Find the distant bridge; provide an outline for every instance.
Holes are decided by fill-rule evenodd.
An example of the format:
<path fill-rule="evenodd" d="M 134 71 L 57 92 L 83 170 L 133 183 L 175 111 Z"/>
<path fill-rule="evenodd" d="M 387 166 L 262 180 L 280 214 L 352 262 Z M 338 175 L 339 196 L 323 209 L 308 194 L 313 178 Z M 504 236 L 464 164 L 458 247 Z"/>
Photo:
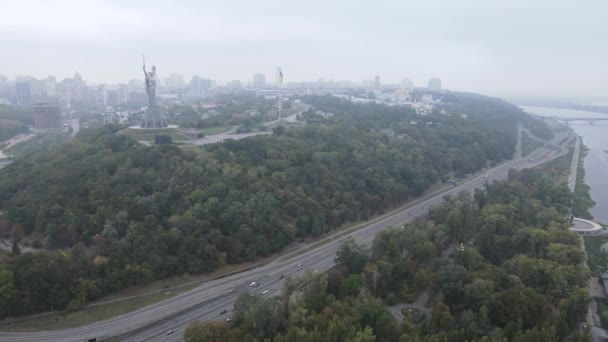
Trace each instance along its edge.
<path fill-rule="evenodd" d="M 554 116 L 556 117 L 551 117 L 556 120 L 566 122 L 564 123 L 568 124 L 573 121 L 583 121 L 587 122 L 591 125 L 598 121 L 608 121 L 608 116 L 604 117 L 605 118 L 597 117 L 590 118 L 580 117 L 560 117 Z"/>

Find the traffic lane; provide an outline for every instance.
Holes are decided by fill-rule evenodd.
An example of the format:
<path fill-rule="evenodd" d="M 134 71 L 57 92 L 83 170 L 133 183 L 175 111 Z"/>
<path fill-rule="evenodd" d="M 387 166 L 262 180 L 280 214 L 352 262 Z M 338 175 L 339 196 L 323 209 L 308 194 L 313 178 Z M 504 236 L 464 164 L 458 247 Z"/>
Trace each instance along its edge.
<path fill-rule="evenodd" d="M 232 317 L 232 310 L 234 303 L 240 293 L 233 298 L 227 298 L 223 302 L 209 304 L 209 310 L 197 310 L 184 317 L 180 317 L 179 320 L 167 322 L 158 327 L 155 327 L 154 330 L 141 335 L 136 338 L 130 339 L 127 341 L 137 341 L 141 340 L 150 341 L 183 341 L 183 332 L 188 324 L 193 321 L 197 321 L 224 320 Z M 271 279 L 264 279 L 260 280 L 260 286 L 255 289 L 248 289 L 244 291 L 270 297 L 280 295 L 283 288 L 284 278 L 274 277 Z M 295 268 L 289 272 L 285 272 L 285 277 L 292 277 L 308 271 L 315 272 L 325 272 L 335 265 L 332 258 L 318 261 L 309 265 Z M 167 336 L 166 332 L 171 329 L 177 333 Z M 226 310 L 226 314 L 221 314 L 222 310 Z M 267 294 L 263 294 L 264 291 L 269 291 Z M 178 331 L 182 335 L 177 335 Z"/>
<path fill-rule="evenodd" d="M 232 293 L 221 300 L 211 302 L 203 308 L 191 312 L 177 319 L 169 320 L 139 335 L 125 340 L 134 342 L 140 340 L 151 341 L 179 341 L 183 340 L 183 333 L 188 324 L 193 321 L 200 320 L 206 321 L 213 320 L 225 320 L 232 317 L 232 311 L 234 303 L 238 297 L 243 292 L 247 292 L 270 297 L 280 294 L 283 287 L 283 278 L 266 276 L 259 280 L 260 286 L 256 288 L 247 288 L 236 293 Z M 175 334 L 167 335 L 167 331 L 171 329 Z M 291 273 L 285 276 L 294 276 Z M 263 294 L 265 291 L 270 291 L 266 294 Z M 222 313 L 225 309 L 226 313 Z"/>
<path fill-rule="evenodd" d="M 316 255 L 312 258 L 298 259 L 298 264 L 302 263 L 302 267 L 298 267 L 295 261 L 288 265 L 279 267 L 275 270 L 269 270 L 274 273 L 261 278 L 253 279 L 261 285 L 254 290 L 246 286 L 244 290 L 235 292 L 229 296 L 225 296 L 222 302 L 212 301 L 203 309 L 194 310 L 187 314 L 183 315 L 178 319 L 172 319 L 155 326 L 146 332 L 130 338 L 126 341 L 137 341 L 142 340 L 151 341 L 182 340 L 175 336 L 167 336 L 166 332 L 170 329 L 177 332 L 183 332 L 188 323 L 195 320 L 209 320 L 226 319 L 220 314 L 223 309 L 227 310 L 226 317 L 229 317 L 233 304 L 241 293 L 246 291 L 259 294 L 261 295 L 265 290 L 269 290 L 268 296 L 278 295 L 282 289 L 285 278 L 302 274 L 308 270 L 312 271 L 323 272 L 334 266 L 333 256 L 335 255 L 335 249 L 328 250 L 326 249 L 322 255 Z"/>
<path fill-rule="evenodd" d="M 273 284 L 274 282 L 268 280 L 273 277 L 270 275 L 265 275 L 263 273 L 278 274 L 277 270 L 269 269 L 260 269 L 257 275 L 248 275 L 246 280 L 239 284 L 232 284 L 239 288 L 247 288 L 250 281 L 256 281 L 261 284 L 260 287 L 262 287 L 266 284 Z M 170 329 L 170 327 L 176 324 L 173 320 L 168 320 L 170 321 L 162 325 L 162 329 L 155 326 L 153 334 L 159 334 L 164 331 L 165 332 Z M 330 253 L 322 253 L 322 255 L 314 255 L 305 259 L 309 265 L 315 262 L 313 259 L 322 259 L 327 257 Z M 281 270 L 297 268 L 296 261 L 292 261 L 289 265 L 284 266 L 280 265 Z M 234 296 L 226 297 L 229 304 L 231 305 L 241 291 L 238 291 Z M 140 334 L 139 337 L 150 338 L 150 334 Z M 275 278 L 280 281 L 280 275 L 276 275 Z M 286 273 L 291 275 L 291 272 L 282 272 L 281 276 Z M 128 340 L 137 340 L 137 337 L 133 338 L 129 338 Z M 277 289 L 282 286 L 282 281 L 278 285 Z M 185 314 L 184 317 L 187 317 L 192 314 Z M 200 311 L 200 309 L 196 309 L 195 311 Z M 263 291 L 262 289 L 257 292 Z M 205 299 L 211 299 L 210 297 Z M 215 303 L 213 300 L 211 303 Z"/>
<path fill-rule="evenodd" d="M 100 338 L 118 333 L 125 329 L 131 330 L 141 324 L 141 321 L 157 319 L 159 317 L 165 317 L 175 312 L 175 306 L 190 304 L 194 296 L 199 298 L 194 298 L 200 300 L 202 295 L 204 300 L 214 299 L 218 294 L 217 284 L 189 294 L 185 293 L 178 296 L 183 298 L 178 302 L 172 302 L 171 307 L 165 307 L 162 302 L 143 308 L 146 310 L 138 312 L 137 319 L 128 318 L 129 315 L 123 315 L 113 318 L 112 321 L 120 321 L 121 325 L 107 322 L 103 324 L 94 324 L 94 327 L 88 326 L 72 329 L 68 331 L 60 331 L 56 332 L 52 331 L 47 332 L 41 336 L 31 336 L 27 334 L 17 341 L 71 341 L 69 340 L 80 341 L 86 338 L 91 338 L 95 337 Z M 249 275 L 238 275 L 237 279 L 228 280 L 222 283 L 227 286 L 233 286 L 241 284 Z M 0 339 L 3 340 L 2 335 L 0 335 Z"/>

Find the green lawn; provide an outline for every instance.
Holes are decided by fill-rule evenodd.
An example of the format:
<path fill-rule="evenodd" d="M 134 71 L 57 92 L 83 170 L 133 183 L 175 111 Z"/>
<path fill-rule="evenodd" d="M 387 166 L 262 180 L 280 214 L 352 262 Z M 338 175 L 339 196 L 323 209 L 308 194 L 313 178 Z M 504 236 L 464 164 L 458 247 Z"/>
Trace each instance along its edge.
<path fill-rule="evenodd" d="M 233 126 L 216 126 L 218 127 L 213 127 L 205 128 L 201 130 L 205 135 L 212 135 L 226 132 L 230 130 Z"/>

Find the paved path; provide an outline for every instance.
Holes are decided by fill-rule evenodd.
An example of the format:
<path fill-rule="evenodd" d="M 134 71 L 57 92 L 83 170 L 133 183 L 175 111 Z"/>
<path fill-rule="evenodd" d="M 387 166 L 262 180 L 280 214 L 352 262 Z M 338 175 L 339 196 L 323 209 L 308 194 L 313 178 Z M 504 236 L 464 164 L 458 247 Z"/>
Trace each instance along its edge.
<path fill-rule="evenodd" d="M 253 136 L 262 135 L 268 135 L 272 134 L 272 131 L 261 131 L 245 133 L 235 133 L 234 134 L 232 130 L 227 132 L 207 136 L 203 138 L 194 140 L 193 143 L 196 145 L 204 145 L 223 142 L 227 140 L 238 140 L 249 137 Z"/>
<path fill-rule="evenodd" d="M 425 306 L 428 301 L 430 297 L 428 291 L 423 291 L 425 292 L 421 293 L 414 303 L 405 303 L 393 305 L 388 307 L 392 315 L 397 322 L 402 323 L 404 316 L 402 313 L 403 310 L 408 309 L 417 309 L 422 313 L 429 316 L 432 312 L 431 308 L 428 308 Z"/>
<path fill-rule="evenodd" d="M 570 172 L 568 178 L 568 187 L 570 191 L 574 193 L 576 184 L 578 167 L 579 163 L 580 156 L 580 152 L 581 138 L 577 136 L 576 139 L 573 156 L 571 162 L 570 168 Z"/>
<path fill-rule="evenodd" d="M 15 145 L 19 143 L 24 142 L 34 137 L 34 135 L 32 134 L 19 134 L 5 141 L 1 142 L 0 141 L 0 145 L 6 143 L 8 145 L 1 150 L 0 151 L 0 160 L 3 159 L 8 158 L 8 155 L 4 154 L 4 151 Z"/>
<path fill-rule="evenodd" d="M 518 159 L 522 158 L 522 134 L 523 126 L 521 122 L 519 122 L 518 125 L 517 134 L 516 147 L 513 159 Z"/>
<path fill-rule="evenodd" d="M 0 239 L 0 250 L 3 250 L 8 252 L 12 252 L 12 241 L 7 241 L 3 239 Z M 23 246 L 19 244 L 19 246 L 21 253 L 26 253 L 37 252 L 41 250 L 34 249 L 30 247 Z"/>

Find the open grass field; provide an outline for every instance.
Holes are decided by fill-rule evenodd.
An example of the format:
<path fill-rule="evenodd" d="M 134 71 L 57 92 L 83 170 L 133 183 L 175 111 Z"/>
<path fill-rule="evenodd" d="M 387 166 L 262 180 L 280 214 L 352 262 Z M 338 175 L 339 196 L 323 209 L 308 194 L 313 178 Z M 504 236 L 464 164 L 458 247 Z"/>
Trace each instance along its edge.
<path fill-rule="evenodd" d="M 233 126 L 219 126 L 215 127 L 211 127 L 202 129 L 201 130 L 206 136 L 211 135 L 222 133 L 229 131 L 232 127 Z"/>

